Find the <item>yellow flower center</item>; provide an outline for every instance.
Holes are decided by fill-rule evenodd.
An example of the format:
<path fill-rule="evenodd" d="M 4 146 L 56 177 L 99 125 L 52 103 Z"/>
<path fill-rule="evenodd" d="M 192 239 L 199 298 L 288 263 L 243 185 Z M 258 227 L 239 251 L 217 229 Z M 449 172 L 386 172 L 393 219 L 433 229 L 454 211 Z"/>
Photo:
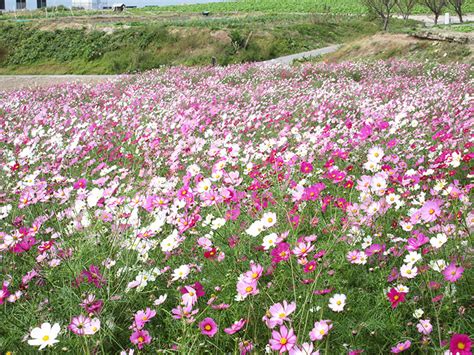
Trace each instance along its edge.
<path fill-rule="evenodd" d="M 338 305 L 341 305 L 342 302 L 339 300 L 335 303 Z"/>
<path fill-rule="evenodd" d="M 47 335 L 46 335 L 42 337 L 43 342 L 44 341 L 48 341 L 50 337 Z"/>
<path fill-rule="evenodd" d="M 288 341 L 286 338 L 281 338 L 280 341 L 281 346 L 282 345 L 286 345 Z"/>
<path fill-rule="evenodd" d="M 286 314 L 284 313 L 280 313 L 279 316 L 280 319 L 282 319 L 286 317 Z"/>
<path fill-rule="evenodd" d="M 459 342 L 457 345 L 458 349 L 463 350 L 465 349 L 465 344 L 463 342 Z"/>
<path fill-rule="evenodd" d="M 253 287 L 251 286 L 247 286 L 245 289 L 246 292 L 252 292 L 253 291 Z"/>
<path fill-rule="evenodd" d="M 205 325 L 204 329 L 207 331 L 209 331 L 213 328 L 209 325 Z"/>
<path fill-rule="evenodd" d="M 325 335 L 325 331 L 326 330 L 322 329 L 319 331 L 320 335 Z"/>

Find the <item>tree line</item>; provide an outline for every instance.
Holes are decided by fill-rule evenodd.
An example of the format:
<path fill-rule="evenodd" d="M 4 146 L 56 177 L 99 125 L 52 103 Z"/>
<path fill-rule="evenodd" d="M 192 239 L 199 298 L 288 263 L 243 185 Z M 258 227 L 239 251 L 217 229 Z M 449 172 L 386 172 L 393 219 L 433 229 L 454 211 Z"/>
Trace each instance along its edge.
<path fill-rule="evenodd" d="M 361 0 L 366 7 L 382 19 L 384 31 L 388 29 L 389 21 L 393 13 L 398 10 L 402 15 L 404 19 L 408 19 L 414 8 L 418 4 L 427 7 L 434 15 L 435 19 L 434 21 L 436 25 L 440 16 L 447 6 L 451 5 L 459 18 L 460 22 L 463 22 L 463 6 L 466 0 Z"/>

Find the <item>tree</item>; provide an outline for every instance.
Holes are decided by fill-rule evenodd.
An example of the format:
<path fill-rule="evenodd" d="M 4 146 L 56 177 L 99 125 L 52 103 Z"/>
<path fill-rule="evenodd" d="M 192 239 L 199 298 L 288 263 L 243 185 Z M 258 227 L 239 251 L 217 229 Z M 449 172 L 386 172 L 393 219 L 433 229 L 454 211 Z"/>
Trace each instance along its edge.
<path fill-rule="evenodd" d="M 451 4 L 459 18 L 460 22 L 463 23 L 463 19 L 462 15 L 463 15 L 462 11 L 462 7 L 465 1 L 463 0 L 448 0 L 450 4 Z"/>
<path fill-rule="evenodd" d="M 392 11 L 398 0 L 362 0 L 363 4 L 371 11 L 378 15 L 382 19 L 383 23 L 383 28 L 385 32 L 388 27 L 389 21 L 392 14 Z"/>
<path fill-rule="evenodd" d="M 396 2 L 396 6 L 402 15 L 404 20 L 407 20 L 411 13 L 417 1 L 418 0 L 397 0 Z"/>
<path fill-rule="evenodd" d="M 434 20 L 435 25 L 437 25 L 439 17 L 441 14 L 445 6 L 447 5 L 446 0 L 421 0 L 421 3 L 430 9 L 430 10 L 435 16 L 435 22 Z"/>

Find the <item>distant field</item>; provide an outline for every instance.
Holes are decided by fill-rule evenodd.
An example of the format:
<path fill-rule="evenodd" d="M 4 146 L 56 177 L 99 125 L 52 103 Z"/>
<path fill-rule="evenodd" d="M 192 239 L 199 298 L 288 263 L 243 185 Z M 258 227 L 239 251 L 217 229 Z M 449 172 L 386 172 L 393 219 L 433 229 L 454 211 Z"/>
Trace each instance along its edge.
<path fill-rule="evenodd" d="M 94 16 L 107 14 L 109 16 L 120 16 L 124 14 L 132 16 L 153 16 L 162 13 L 200 13 L 204 11 L 209 11 L 212 13 L 253 13 L 257 12 L 264 13 L 319 13 L 342 14 L 363 14 L 367 13 L 367 9 L 363 6 L 360 0 L 237 0 L 233 1 L 228 1 L 203 4 L 183 5 L 161 6 L 149 6 L 142 8 L 128 9 L 122 14 L 115 14 L 108 10 L 82 11 L 78 10 L 70 11 L 49 11 L 47 17 L 80 16 Z M 45 17 L 46 14 L 44 10 L 38 10 L 36 11 L 24 11 L 13 13 L 8 13 L 0 16 L 0 20 L 14 18 L 19 19 Z M 465 0 L 464 13 L 474 13 L 474 0 Z M 430 12 L 426 7 L 417 5 L 413 13 L 416 14 L 426 14 Z M 453 9 L 448 6 L 447 11 L 454 13 Z"/>
<path fill-rule="evenodd" d="M 366 9 L 362 4 L 360 0 L 236 0 L 217 3 L 188 5 L 171 6 L 161 7 L 147 7 L 146 9 L 152 9 L 156 11 L 170 11 L 193 12 L 207 11 L 226 12 L 230 12 L 234 11 L 247 12 L 261 11 L 262 12 L 324 12 L 342 14 L 357 14 L 366 13 Z M 465 12 L 474 12 L 474 0 L 466 0 L 465 5 Z M 417 6 L 414 13 L 428 13 L 427 9 L 421 6 Z"/>

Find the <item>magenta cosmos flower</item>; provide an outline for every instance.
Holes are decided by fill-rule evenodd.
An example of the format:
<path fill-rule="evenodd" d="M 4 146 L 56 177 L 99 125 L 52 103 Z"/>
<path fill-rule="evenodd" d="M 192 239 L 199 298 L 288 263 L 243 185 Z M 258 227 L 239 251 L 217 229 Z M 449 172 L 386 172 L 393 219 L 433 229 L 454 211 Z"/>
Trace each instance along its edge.
<path fill-rule="evenodd" d="M 462 267 L 457 267 L 453 262 L 443 270 L 443 274 L 446 281 L 453 282 L 453 283 L 460 279 L 464 270 Z"/>
<path fill-rule="evenodd" d="M 73 184 L 73 188 L 76 189 L 86 188 L 87 184 L 87 180 L 84 178 L 82 178 L 78 180 Z"/>
<path fill-rule="evenodd" d="M 307 162 L 302 162 L 300 167 L 300 171 L 303 173 L 311 173 L 313 171 L 313 167 L 311 163 Z"/>
<path fill-rule="evenodd" d="M 400 303 L 405 301 L 405 299 L 406 293 L 402 292 L 398 292 L 395 288 L 393 288 L 387 293 L 387 297 L 388 297 L 390 302 L 391 302 L 392 309 L 395 309 L 398 305 Z"/>
<path fill-rule="evenodd" d="M 279 331 L 272 331 L 272 338 L 269 342 L 272 350 L 278 351 L 281 353 L 290 351 L 295 345 L 297 341 L 297 338 L 294 332 L 290 327 L 289 331 L 285 326 L 281 326 Z"/>
<path fill-rule="evenodd" d="M 145 343 L 146 344 L 150 344 L 152 339 L 148 331 L 144 330 L 138 330 L 134 332 L 133 332 L 131 336 L 130 335 L 130 340 L 133 344 L 137 345 L 138 349 L 142 349 Z"/>
<path fill-rule="evenodd" d="M 213 319 L 208 317 L 203 320 L 203 321 L 199 323 L 199 326 L 203 335 L 208 335 L 206 336 L 212 337 L 217 333 L 218 329 L 218 327 L 216 323 Z"/>
<path fill-rule="evenodd" d="M 85 277 L 89 283 L 93 283 L 97 288 L 100 288 L 106 283 L 105 280 L 101 274 L 99 269 L 98 267 L 94 265 L 90 265 L 88 270 L 83 270 L 81 274 L 81 275 Z"/>
<path fill-rule="evenodd" d="M 451 353 L 457 355 L 457 354 L 462 355 L 470 355 L 472 354 L 471 349 L 472 344 L 471 340 L 468 335 L 464 334 L 454 334 L 451 339 L 450 342 L 450 349 Z"/>

